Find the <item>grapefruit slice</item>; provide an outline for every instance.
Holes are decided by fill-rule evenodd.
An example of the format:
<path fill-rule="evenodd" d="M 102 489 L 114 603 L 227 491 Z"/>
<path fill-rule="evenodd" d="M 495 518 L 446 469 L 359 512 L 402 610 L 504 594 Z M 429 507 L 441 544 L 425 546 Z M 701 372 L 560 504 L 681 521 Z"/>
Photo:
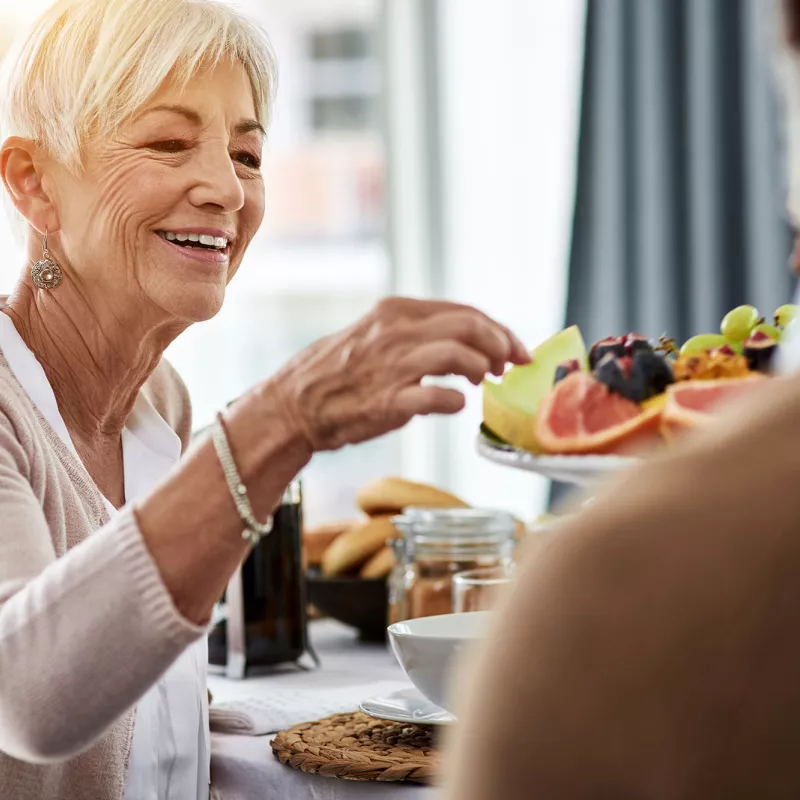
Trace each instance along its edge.
<path fill-rule="evenodd" d="M 721 406 L 742 396 L 760 386 L 765 377 L 757 374 L 748 377 L 712 380 L 697 380 L 683 381 L 668 387 L 661 423 L 661 432 L 665 439 L 671 440 L 685 431 L 698 427 L 704 427 L 713 422 L 715 413 Z"/>
<path fill-rule="evenodd" d="M 536 453 L 541 453 L 543 449 L 536 439 L 534 425 L 537 411 L 543 398 L 552 388 L 557 367 L 563 362 L 577 359 L 584 370 L 588 368 L 588 359 L 585 344 L 578 326 L 572 326 L 560 332 L 543 343 L 532 352 L 533 362 L 528 365 L 513 368 L 506 373 L 500 382 L 485 381 L 483 387 L 483 419 L 485 426 L 499 438 L 510 445 Z"/>
<path fill-rule="evenodd" d="M 657 404 L 643 411 L 638 405 L 615 393 L 586 373 L 574 373 L 557 384 L 542 402 L 536 423 L 536 437 L 546 451 L 553 454 L 574 455 L 603 454 L 629 454 L 637 452 L 657 440 L 662 407 Z"/>

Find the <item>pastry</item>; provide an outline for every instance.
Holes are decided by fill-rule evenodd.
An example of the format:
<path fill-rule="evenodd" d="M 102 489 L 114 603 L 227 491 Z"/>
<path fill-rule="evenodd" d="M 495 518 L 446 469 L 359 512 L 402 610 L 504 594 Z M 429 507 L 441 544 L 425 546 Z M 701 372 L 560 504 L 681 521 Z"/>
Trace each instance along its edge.
<path fill-rule="evenodd" d="M 303 530 L 303 550 L 306 564 L 310 566 L 318 566 L 322 563 L 323 555 L 330 545 L 341 535 L 359 524 L 360 520 L 349 520 L 330 523 Z"/>
<path fill-rule="evenodd" d="M 425 484 L 416 483 L 395 477 L 389 477 L 377 480 L 363 487 L 359 492 L 356 499 L 358 507 L 370 516 L 381 514 L 390 515 L 402 513 L 407 507 L 434 508 L 448 508 L 467 507 L 466 503 L 459 498 L 449 493 Z"/>
<path fill-rule="evenodd" d="M 393 568 L 395 563 L 393 551 L 390 546 L 385 546 L 368 560 L 361 569 L 358 576 L 365 579 L 375 579 L 387 577 Z"/>
<path fill-rule="evenodd" d="M 325 576 L 343 575 L 361 566 L 386 545 L 387 541 L 398 535 L 388 516 L 378 516 L 365 521 L 336 538 L 324 554 L 322 561 L 322 571 Z"/>

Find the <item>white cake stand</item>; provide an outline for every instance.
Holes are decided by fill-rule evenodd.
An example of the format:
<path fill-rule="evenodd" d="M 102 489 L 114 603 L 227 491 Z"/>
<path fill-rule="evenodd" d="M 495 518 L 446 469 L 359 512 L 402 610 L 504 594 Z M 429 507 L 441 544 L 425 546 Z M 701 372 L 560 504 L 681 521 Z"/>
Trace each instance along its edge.
<path fill-rule="evenodd" d="M 477 440 L 477 451 L 480 456 L 492 462 L 515 469 L 535 473 L 555 481 L 578 486 L 591 486 L 603 483 L 621 471 L 641 463 L 640 459 L 610 455 L 570 456 L 539 456 L 499 443 L 480 433 Z"/>

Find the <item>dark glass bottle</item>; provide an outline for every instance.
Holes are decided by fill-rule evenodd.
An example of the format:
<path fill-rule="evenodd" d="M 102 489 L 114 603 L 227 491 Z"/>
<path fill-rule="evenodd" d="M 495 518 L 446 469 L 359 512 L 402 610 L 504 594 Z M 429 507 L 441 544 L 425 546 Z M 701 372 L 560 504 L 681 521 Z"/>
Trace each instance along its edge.
<path fill-rule="evenodd" d="M 244 662 L 233 669 L 244 674 L 251 668 L 297 661 L 308 650 L 305 584 L 302 562 L 302 498 L 300 481 L 296 481 L 287 490 L 279 507 L 274 513 L 274 529 L 255 546 L 231 580 L 240 582 L 238 587 L 230 583 L 223 599 L 226 617 L 216 625 L 209 635 L 209 660 L 212 664 L 228 666 L 230 675 L 232 644 L 235 660 Z M 228 630 L 240 631 L 244 631 L 243 653 L 240 643 L 228 642 Z"/>

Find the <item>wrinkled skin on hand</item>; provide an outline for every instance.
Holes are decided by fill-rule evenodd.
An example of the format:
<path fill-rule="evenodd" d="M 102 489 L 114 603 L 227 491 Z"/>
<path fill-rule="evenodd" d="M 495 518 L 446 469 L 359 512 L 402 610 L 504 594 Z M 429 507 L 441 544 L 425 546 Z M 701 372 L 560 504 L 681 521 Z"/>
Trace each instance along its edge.
<path fill-rule="evenodd" d="M 332 450 L 371 439 L 397 429 L 417 415 L 453 414 L 464 408 L 464 395 L 455 389 L 421 383 L 426 376 L 464 376 L 478 386 L 487 374 L 501 375 L 507 364 L 527 364 L 531 359 L 524 346 L 509 330 L 474 308 L 451 303 L 389 297 L 350 328 L 316 342 L 285 366 L 273 384 L 282 392 L 284 404 L 312 451 Z"/>

